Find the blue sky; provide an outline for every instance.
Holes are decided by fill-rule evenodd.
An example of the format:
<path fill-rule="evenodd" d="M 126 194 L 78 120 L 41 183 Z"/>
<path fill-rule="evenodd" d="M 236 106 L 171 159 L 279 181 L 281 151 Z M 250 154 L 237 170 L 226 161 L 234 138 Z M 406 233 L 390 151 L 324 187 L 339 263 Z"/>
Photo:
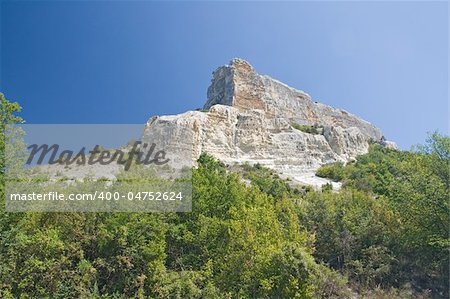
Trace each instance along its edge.
<path fill-rule="evenodd" d="M 1 74 L 0 89 L 8 98 L 19 101 L 23 107 L 23 117 L 30 123 L 144 123 L 154 114 L 174 114 L 201 107 L 205 101 L 212 71 L 236 56 L 249 61 L 259 73 L 266 74 L 308 93 L 317 101 L 347 110 L 379 126 L 386 136 L 406 149 L 425 140 L 427 131 L 438 130 L 448 135 L 448 2 L 185 2 L 115 1 L 1 1 Z"/>

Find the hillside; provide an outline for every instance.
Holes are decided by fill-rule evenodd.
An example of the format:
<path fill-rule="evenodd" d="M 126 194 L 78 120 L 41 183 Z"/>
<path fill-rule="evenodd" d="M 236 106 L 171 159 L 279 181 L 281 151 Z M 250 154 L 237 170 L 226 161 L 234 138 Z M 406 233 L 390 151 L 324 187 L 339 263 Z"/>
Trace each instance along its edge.
<path fill-rule="evenodd" d="M 331 185 L 325 185 L 319 191 L 307 186 L 298 187 L 283 179 L 276 172 L 257 163 L 236 165 L 233 173 L 224 163 L 205 153 L 199 155 L 192 173 L 192 212 L 183 213 L 73 213 L 31 212 L 13 213 L 6 211 L 4 202 L 0 206 L 0 297 L 5 298 L 399 298 L 448 298 L 449 282 L 449 200 L 450 138 L 433 132 L 425 143 L 414 151 L 398 151 L 379 144 L 368 145 L 368 152 L 355 158 L 354 162 L 326 164 L 318 169 L 316 175 L 343 184 L 340 192 L 330 192 Z M 23 121 L 15 114 L 21 110 L 17 103 L 10 103 L 1 94 L 1 106 L 4 123 Z M 5 156 L 1 154 L 0 197 L 5 201 Z M 0 137 L 1 152 L 5 154 L 5 134 Z M 116 188 L 114 181 L 109 188 Z"/>

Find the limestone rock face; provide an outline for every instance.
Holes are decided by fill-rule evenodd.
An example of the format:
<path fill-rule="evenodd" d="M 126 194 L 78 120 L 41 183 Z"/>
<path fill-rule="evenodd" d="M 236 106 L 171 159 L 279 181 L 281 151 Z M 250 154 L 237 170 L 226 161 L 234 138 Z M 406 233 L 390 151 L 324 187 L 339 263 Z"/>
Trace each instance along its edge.
<path fill-rule="evenodd" d="M 323 164 L 335 162 L 345 162 L 353 160 L 356 156 L 367 152 L 370 141 L 383 142 L 387 145 L 394 146 L 389 142 L 385 141 L 379 129 L 367 122 L 345 111 L 314 102 L 309 95 L 268 77 L 257 74 L 250 64 L 240 59 L 233 59 L 229 65 L 219 67 L 213 74 L 212 82 L 207 93 L 208 99 L 204 107 L 207 112 L 193 111 L 171 116 L 154 116 L 147 123 L 142 137 L 143 141 L 151 140 L 155 143 L 169 145 L 170 151 L 176 153 L 181 148 L 185 151 L 186 147 L 192 147 L 191 162 L 196 160 L 202 152 L 207 152 L 228 165 L 247 162 L 251 164 L 259 163 L 276 171 L 282 176 L 301 183 L 319 186 L 329 181 L 314 176 L 316 170 Z M 294 128 L 295 124 L 313 126 L 318 129 L 312 134 Z"/>
<path fill-rule="evenodd" d="M 334 108 L 320 103 L 313 102 L 310 96 L 304 92 L 297 90 L 267 76 L 263 76 L 256 73 L 252 66 L 247 62 L 241 59 L 233 59 L 230 64 L 218 68 L 213 74 L 212 84 L 208 89 L 208 100 L 204 106 L 205 110 L 216 104 L 233 106 L 243 111 L 247 110 L 258 109 L 264 110 L 267 117 L 282 117 L 288 119 L 293 122 L 303 125 L 316 125 L 348 128 L 349 127 L 356 127 L 365 135 L 375 141 L 381 140 L 382 135 L 380 130 L 366 121 L 343 110 Z"/>

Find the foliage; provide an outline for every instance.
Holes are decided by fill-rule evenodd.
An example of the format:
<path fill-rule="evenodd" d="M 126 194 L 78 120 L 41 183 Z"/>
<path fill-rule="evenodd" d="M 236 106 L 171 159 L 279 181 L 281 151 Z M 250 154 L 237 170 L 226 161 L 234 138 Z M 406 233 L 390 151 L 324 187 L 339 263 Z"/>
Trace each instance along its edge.
<path fill-rule="evenodd" d="M 0 153 L 0 173 L 4 174 L 6 165 L 6 146 L 8 142 L 7 138 L 15 137 L 16 136 L 15 132 L 11 132 L 10 125 L 24 122 L 22 118 L 16 114 L 22 110 L 20 105 L 16 102 L 12 102 L 8 101 L 2 93 L 0 93 Z"/>
<path fill-rule="evenodd" d="M 300 190 L 296 188 L 291 187 L 286 180 L 281 179 L 280 177 L 271 170 L 258 164 L 251 166 L 245 163 L 242 167 L 243 178 L 250 181 L 252 185 L 256 186 L 261 191 L 271 196 L 276 199 L 283 198 L 293 197 L 299 194 Z"/>
<path fill-rule="evenodd" d="M 321 193 L 317 192 L 308 194 L 305 203 L 305 208 L 302 214 L 303 223 L 316 237 L 316 258 L 345 273 L 360 286 L 371 288 L 385 283 L 385 279 L 390 275 L 391 265 L 394 261 L 389 251 L 385 246 L 389 244 L 386 239 L 387 236 L 395 234 L 397 227 L 396 219 L 392 213 L 386 206 L 386 202 L 381 198 L 376 200 L 361 191 L 351 190 L 345 190 L 337 194 L 333 193 Z"/>
<path fill-rule="evenodd" d="M 353 273 L 363 273 L 360 278 L 374 271 L 366 268 L 376 260 L 385 264 L 391 259 L 391 262 L 376 271 L 377 275 L 381 275 L 389 279 L 383 284 L 397 286 L 408 282 L 416 289 L 432 290 L 434 296 L 448 294 L 449 265 L 449 199 L 450 139 L 434 131 L 429 137 L 424 145 L 419 146 L 413 151 L 398 151 L 385 148 L 375 144 L 371 146 L 368 154 L 360 156 L 357 161 L 346 166 L 335 164 L 322 167 L 318 172 L 322 176 L 343 181 L 344 189 L 341 195 L 358 190 L 378 202 L 383 202 L 384 209 L 396 220 L 384 228 L 378 228 L 383 242 L 371 248 L 375 244 L 367 243 L 358 254 L 364 257 L 359 261 L 353 260 L 343 268 L 354 267 Z M 369 240 L 373 241 L 378 234 L 375 232 Z M 387 216 L 382 217 L 387 220 Z"/>
<path fill-rule="evenodd" d="M 38 213 L 6 214 L 1 220 L 0 257 L 1 263 L 0 288 L 2 297 L 43 298 L 130 298 L 227 298 L 231 297 L 258 298 L 320 298 L 331 293 L 343 298 L 347 291 L 344 277 L 313 261 L 313 237 L 300 226 L 295 202 L 286 198 L 279 198 L 263 193 L 257 186 L 247 187 L 237 174 L 227 173 L 223 165 L 208 155 L 201 155 L 199 166 L 193 173 L 194 193 L 192 212 L 159 214 L 139 213 Z"/>
<path fill-rule="evenodd" d="M 318 169 L 316 173 L 317 176 L 325 178 L 328 178 L 334 181 L 341 181 L 343 178 L 344 174 L 344 170 L 343 163 L 339 162 L 334 163 L 326 164 L 325 164 Z"/>
<path fill-rule="evenodd" d="M 319 127 L 315 125 L 311 126 L 312 125 L 301 125 L 296 123 L 292 123 L 291 126 L 295 129 L 299 130 L 306 133 L 313 134 L 321 134 L 319 130 Z"/>
<path fill-rule="evenodd" d="M 426 143 L 412 151 L 395 151 L 373 144 L 367 153 L 348 165 L 335 164 L 322 167 L 317 174 L 342 182 L 344 187 L 340 192 L 314 191 L 310 188 L 299 189 L 261 165 L 244 165 L 240 174 L 230 172 L 224 165 L 207 154 L 202 154 L 192 174 L 193 184 L 192 213 L 6 213 L 4 205 L 0 205 L 0 298 L 356 298 L 448 298 L 449 230 L 449 180 L 450 142 L 448 137 L 433 132 Z M 5 124 L 23 121 L 14 114 L 21 109 L 1 96 L 2 138 L 1 180 L 4 181 Z M 1 195 L 4 199 L 4 185 L 0 184 Z"/>

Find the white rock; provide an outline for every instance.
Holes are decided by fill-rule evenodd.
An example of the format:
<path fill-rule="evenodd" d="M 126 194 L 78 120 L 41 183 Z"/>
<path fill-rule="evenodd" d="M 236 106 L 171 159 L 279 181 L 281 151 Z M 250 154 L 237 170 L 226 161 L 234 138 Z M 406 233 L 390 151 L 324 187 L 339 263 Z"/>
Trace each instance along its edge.
<path fill-rule="evenodd" d="M 229 65 L 219 67 L 213 74 L 213 79 L 208 91 L 208 99 L 204 107 L 209 112 L 192 111 L 177 115 L 152 117 L 145 127 L 142 139 L 166 146 L 171 155 L 181 154 L 178 163 L 184 164 L 195 163 L 202 152 L 207 152 L 226 164 L 232 165 L 239 163 L 260 164 L 275 170 L 283 177 L 290 178 L 296 182 L 313 186 L 318 188 L 331 181 L 316 177 L 315 173 L 320 166 L 328 163 L 353 161 L 357 156 L 367 152 L 371 141 L 381 142 L 382 134 L 380 130 L 368 122 L 343 110 L 338 109 L 319 103 L 313 102 L 308 94 L 290 87 L 267 76 L 258 75 L 249 63 L 241 59 L 233 59 Z M 309 134 L 293 128 L 293 123 L 320 127 L 321 134 Z M 184 154 L 190 146 L 192 154 L 188 157 Z M 340 188 L 340 183 L 332 183 L 335 190 Z M 387 146 L 394 146 L 390 143 L 384 141 Z"/>

